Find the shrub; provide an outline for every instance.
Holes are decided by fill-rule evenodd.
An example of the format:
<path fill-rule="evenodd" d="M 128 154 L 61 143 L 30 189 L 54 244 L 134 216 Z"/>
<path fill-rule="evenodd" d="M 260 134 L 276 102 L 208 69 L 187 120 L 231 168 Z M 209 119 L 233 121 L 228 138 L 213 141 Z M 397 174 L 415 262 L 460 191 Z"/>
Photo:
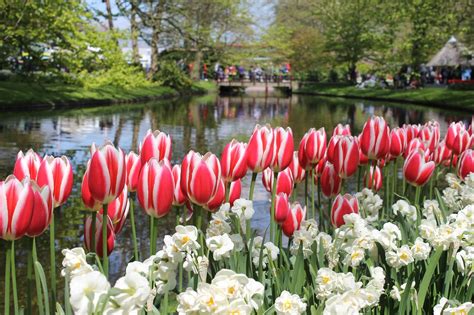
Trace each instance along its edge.
<path fill-rule="evenodd" d="M 164 61 L 160 63 L 158 72 L 153 79 L 162 85 L 173 88 L 177 90 L 183 90 L 191 88 L 193 84 L 192 80 L 182 71 L 174 61 Z"/>

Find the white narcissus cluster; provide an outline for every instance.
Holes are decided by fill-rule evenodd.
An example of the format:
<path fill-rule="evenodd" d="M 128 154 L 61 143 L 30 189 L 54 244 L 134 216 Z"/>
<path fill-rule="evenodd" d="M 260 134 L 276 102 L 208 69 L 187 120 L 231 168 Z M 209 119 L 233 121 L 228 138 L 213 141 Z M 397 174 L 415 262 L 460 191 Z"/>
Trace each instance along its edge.
<path fill-rule="evenodd" d="M 317 222 L 313 219 L 309 219 L 301 221 L 300 229 L 294 232 L 293 236 L 293 240 L 290 249 L 290 253 L 293 255 L 297 255 L 301 246 L 304 258 L 309 258 L 313 253 L 313 245 L 316 241 L 317 250 L 323 249 L 325 252 L 329 252 L 329 249 L 332 243 L 332 239 L 330 235 L 324 232 L 319 232 Z"/>
<path fill-rule="evenodd" d="M 254 266 L 258 267 L 261 262 L 262 268 L 266 270 L 269 260 L 276 261 L 280 252 L 278 247 L 277 247 L 271 242 L 267 242 L 263 245 L 263 238 L 260 236 L 256 236 L 253 241 L 249 240 L 248 246 L 252 251 L 252 261 Z"/>
<path fill-rule="evenodd" d="M 364 188 L 362 191 L 355 194 L 358 200 L 360 209 L 360 213 L 364 214 L 365 218 L 368 222 L 376 222 L 378 219 L 380 210 L 383 206 L 383 201 L 379 195 L 373 193 L 372 189 Z"/>
<path fill-rule="evenodd" d="M 306 310 L 306 305 L 300 297 L 296 294 L 292 294 L 285 290 L 280 295 L 277 299 L 276 297 L 274 308 L 275 307 L 276 314 L 281 315 L 298 315 L 303 314 Z"/>
<path fill-rule="evenodd" d="M 251 278 L 243 274 L 238 274 L 233 271 L 227 269 L 223 269 L 217 273 L 211 283 L 200 282 L 196 290 L 189 288 L 184 292 L 180 293 L 177 298 L 178 302 L 178 306 L 177 310 L 179 314 L 250 314 L 258 309 L 263 303 L 264 286 L 260 283 Z"/>
<path fill-rule="evenodd" d="M 453 302 L 448 300 L 444 297 L 442 297 L 437 305 L 434 306 L 433 311 L 433 315 L 441 315 L 462 314 L 469 314 L 469 313 L 473 308 L 474 310 L 474 303 L 470 302 L 466 302 L 458 305 L 453 305 Z"/>
<path fill-rule="evenodd" d="M 463 182 L 454 174 L 450 173 L 446 175 L 446 180 L 450 186 L 443 190 L 443 195 L 442 197 L 444 202 L 449 209 L 454 212 L 457 212 L 462 209 L 466 206 L 474 204 L 474 173 L 469 174 Z"/>
<path fill-rule="evenodd" d="M 253 202 L 249 200 L 243 199 L 239 199 L 235 200 L 233 205 L 231 209 L 231 212 L 236 215 L 240 222 L 242 231 L 243 230 L 245 230 L 246 222 L 246 221 L 251 219 L 254 215 Z"/>
<path fill-rule="evenodd" d="M 392 205 L 392 210 L 395 215 L 399 214 L 407 219 L 414 221 L 416 221 L 417 217 L 417 214 L 416 207 L 409 204 L 406 200 L 401 199 L 396 202 L 396 203 Z"/>

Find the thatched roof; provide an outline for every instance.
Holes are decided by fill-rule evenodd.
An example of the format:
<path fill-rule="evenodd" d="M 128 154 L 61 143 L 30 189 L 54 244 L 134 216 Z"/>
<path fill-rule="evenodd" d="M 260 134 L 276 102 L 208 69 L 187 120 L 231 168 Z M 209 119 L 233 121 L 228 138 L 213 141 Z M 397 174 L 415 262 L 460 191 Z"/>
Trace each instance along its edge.
<path fill-rule="evenodd" d="M 440 51 L 427 63 L 427 66 L 447 66 L 470 65 L 474 65 L 474 61 L 472 52 L 467 49 L 462 43 L 458 42 L 456 38 L 452 36 L 450 39 Z"/>

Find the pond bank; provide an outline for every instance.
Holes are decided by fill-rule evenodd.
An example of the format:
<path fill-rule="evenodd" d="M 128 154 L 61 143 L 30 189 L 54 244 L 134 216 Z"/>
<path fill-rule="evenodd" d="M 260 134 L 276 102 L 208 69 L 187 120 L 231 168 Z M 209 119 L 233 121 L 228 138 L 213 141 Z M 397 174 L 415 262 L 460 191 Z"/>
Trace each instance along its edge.
<path fill-rule="evenodd" d="M 474 112 L 474 91 L 466 90 L 451 90 L 444 88 L 427 88 L 416 90 L 400 90 L 378 89 L 366 89 L 362 90 L 352 86 L 341 86 L 322 84 L 310 84 L 292 92 L 295 94 L 350 98 L 359 99 L 364 99 L 376 101 L 384 101 L 402 103 L 407 103 L 439 108 L 456 110 Z"/>
<path fill-rule="evenodd" d="M 195 95 L 204 94 L 213 90 L 215 85 L 208 82 L 197 82 L 189 91 L 181 92 L 171 88 L 162 86 L 155 84 L 127 89 L 111 86 L 96 88 L 86 88 L 74 85 L 62 84 L 46 84 L 0 81 L 0 109 L 7 110 L 56 109 L 113 105 L 113 104 L 143 102 L 162 99 L 167 99 L 185 95 Z"/>

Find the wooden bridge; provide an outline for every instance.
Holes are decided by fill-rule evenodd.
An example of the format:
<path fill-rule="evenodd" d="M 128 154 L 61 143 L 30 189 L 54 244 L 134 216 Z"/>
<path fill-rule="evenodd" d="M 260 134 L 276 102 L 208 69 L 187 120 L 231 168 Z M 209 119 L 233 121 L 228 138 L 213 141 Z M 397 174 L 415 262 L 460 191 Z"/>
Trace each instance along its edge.
<path fill-rule="evenodd" d="M 263 80 L 259 81 L 255 80 L 227 80 L 223 81 L 217 81 L 217 86 L 218 84 L 220 94 L 231 95 L 241 94 L 249 92 L 263 93 L 267 94 L 276 91 L 289 95 L 291 95 L 293 90 L 297 86 L 297 82 L 290 80 Z"/>

